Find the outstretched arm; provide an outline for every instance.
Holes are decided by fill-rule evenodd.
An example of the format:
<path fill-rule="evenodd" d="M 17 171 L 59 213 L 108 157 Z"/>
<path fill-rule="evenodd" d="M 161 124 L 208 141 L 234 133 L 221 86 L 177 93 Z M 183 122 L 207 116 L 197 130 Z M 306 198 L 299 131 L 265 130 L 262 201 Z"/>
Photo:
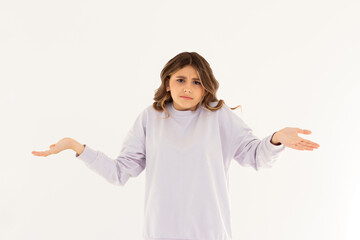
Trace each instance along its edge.
<path fill-rule="evenodd" d="M 73 139 L 70 139 L 70 148 L 76 152 L 76 157 L 78 157 L 84 150 L 85 146 L 77 141 Z"/>
<path fill-rule="evenodd" d="M 280 143 L 284 144 L 287 148 L 288 147 L 302 151 L 305 150 L 313 151 L 314 148 L 319 148 L 320 146 L 319 144 L 306 139 L 304 139 L 298 136 L 298 133 L 305 134 L 311 134 L 311 131 L 309 130 L 297 128 L 286 127 L 276 132 L 273 136 L 270 142 L 277 146 Z"/>

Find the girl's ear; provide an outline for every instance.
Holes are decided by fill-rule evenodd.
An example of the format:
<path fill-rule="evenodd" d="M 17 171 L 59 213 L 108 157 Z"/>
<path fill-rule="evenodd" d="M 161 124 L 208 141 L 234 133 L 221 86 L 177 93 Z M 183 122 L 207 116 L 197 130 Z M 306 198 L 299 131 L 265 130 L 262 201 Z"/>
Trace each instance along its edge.
<path fill-rule="evenodd" d="M 169 89 L 170 91 L 169 81 L 170 80 L 166 80 L 165 84 L 167 92 Z"/>

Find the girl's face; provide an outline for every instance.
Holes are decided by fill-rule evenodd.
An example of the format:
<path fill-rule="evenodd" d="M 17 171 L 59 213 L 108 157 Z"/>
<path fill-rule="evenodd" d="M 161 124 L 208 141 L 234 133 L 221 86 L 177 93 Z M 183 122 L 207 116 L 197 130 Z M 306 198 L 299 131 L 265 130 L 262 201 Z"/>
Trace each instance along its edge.
<path fill-rule="evenodd" d="M 205 91 L 200 82 L 199 77 L 195 68 L 189 65 L 187 65 L 173 74 L 170 78 L 170 80 L 166 82 L 166 90 L 170 91 L 173 101 L 174 108 L 181 111 L 190 110 L 194 111 L 197 105 L 200 101 Z M 181 97 L 186 96 L 192 98 L 190 99 Z"/>

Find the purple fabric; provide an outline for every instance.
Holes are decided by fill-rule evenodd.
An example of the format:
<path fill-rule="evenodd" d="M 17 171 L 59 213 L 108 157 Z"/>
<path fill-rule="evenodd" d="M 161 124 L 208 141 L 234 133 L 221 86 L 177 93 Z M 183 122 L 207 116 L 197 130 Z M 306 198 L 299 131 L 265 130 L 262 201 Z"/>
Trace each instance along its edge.
<path fill-rule="evenodd" d="M 83 152 L 77 157 L 85 162 L 87 166 L 113 184 L 124 186 L 130 177 L 137 177 L 146 167 L 146 186 L 144 212 L 143 240 L 172 240 L 176 239 L 187 240 L 232 240 L 230 213 L 228 170 L 232 159 L 242 166 L 251 167 L 255 170 L 272 167 L 279 155 L 285 148 L 284 144 L 274 145 L 270 141 L 274 133 L 261 140 L 254 135 L 252 131 L 238 115 L 225 104 L 221 109 L 213 112 L 199 107 L 194 111 L 180 111 L 174 108 L 173 103 L 168 103 L 166 108 L 170 114 L 170 119 L 161 119 L 168 115 L 164 112 L 159 112 L 153 109 L 151 105 L 144 109 L 138 116 L 125 138 L 119 154 L 114 160 L 101 152 L 86 146 Z M 211 102 L 211 106 L 216 106 L 218 102 Z"/>

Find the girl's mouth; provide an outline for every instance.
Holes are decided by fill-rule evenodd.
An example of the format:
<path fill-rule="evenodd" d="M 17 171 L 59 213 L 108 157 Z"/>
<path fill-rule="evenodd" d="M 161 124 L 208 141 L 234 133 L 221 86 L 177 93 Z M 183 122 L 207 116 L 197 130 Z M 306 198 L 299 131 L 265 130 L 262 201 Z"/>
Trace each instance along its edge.
<path fill-rule="evenodd" d="M 192 99 L 192 98 L 184 96 L 180 96 L 185 99 L 190 99 L 188 100 Z"/>

